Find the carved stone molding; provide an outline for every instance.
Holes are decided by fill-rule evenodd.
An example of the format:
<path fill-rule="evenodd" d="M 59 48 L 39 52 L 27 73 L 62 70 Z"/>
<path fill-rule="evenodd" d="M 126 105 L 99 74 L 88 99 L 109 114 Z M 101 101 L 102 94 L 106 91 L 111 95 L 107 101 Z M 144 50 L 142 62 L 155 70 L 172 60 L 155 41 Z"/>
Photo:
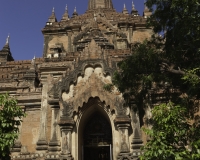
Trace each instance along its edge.
<path fill-rule="evenodd" d="M 114 72 L 114 70 L 108 67 L 105 61 L 106 60 L 97 60 L 93 59 L 95 60 L 89 60 L 79 61 L 79 63 L 78 65 L 73 72 L 72 72 L 67 76 L 63 77 L 62 81 L 57 82 L 50 90 L 48 93 L 49 97 L 53 98 L 54 99 L 62 99 L 62 92 L 70 90 L 69 89 L 70 83 L 75 83 L 77 80 L 77 76 L 80 75 L 84 76 L 84 70 L 86 67 L 87 66 L 93 66 L 93 67 L 101 65 L 100 66 L 102 67 L 104 74 L 108 74 L 112 76 Z"/>

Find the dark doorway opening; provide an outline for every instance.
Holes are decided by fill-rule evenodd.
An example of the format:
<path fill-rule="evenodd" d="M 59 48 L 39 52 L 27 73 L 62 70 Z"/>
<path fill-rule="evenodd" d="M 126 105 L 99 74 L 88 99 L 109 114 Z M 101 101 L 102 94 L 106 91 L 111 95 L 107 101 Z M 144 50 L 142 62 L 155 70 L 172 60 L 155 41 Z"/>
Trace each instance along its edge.
<path fill-rule="evenodd" d="M 83 159 L 86 160 L 112 160 L 112 132 L 110 123 L 107 120 L 104 116 L 98 113 L 94 113 L 89 119 L 86 125 L 84 130 L 83 141 L 84 142 L 83 149 Z"/>

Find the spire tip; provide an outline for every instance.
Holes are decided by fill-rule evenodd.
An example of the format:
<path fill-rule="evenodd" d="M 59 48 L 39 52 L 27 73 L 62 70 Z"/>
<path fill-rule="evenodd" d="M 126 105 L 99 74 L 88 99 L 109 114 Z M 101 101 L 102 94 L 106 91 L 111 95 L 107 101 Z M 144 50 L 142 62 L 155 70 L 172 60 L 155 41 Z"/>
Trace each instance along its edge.
<path fill-rule="evenodd" d="M 9 33 L 6 39 L 6 44 L 10 44 L 9 43 L 10 36 Z"/>

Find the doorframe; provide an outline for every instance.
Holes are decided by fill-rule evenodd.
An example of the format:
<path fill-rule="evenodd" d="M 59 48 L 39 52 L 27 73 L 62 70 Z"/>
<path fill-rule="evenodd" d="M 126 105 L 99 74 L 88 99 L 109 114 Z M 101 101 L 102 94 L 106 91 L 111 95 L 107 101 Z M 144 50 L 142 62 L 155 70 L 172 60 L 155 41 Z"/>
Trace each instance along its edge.
<path fill-rule="evenodd" d="M 76 122 L 77 133 L 76 136 L 76 145 L 75 150 L 76 156 L 78 160 L 83 160 L 84 148 L 83 150 L 84 146 L 81 136 L 81 134 L 83 134 L 85 126 L 87 123 L 87 117 L 89 117 L 94 113 L 97 111 L 98 112 L 107 119 L 110 124 L 111 129 L 112 133 L 112 144 L 110 145 L 115 146 L 113 145 L 114 141 L 113 134 L 115 130 L 115 127 L 113 119 L 115 119 L 111 116 L 113 116 L 110 110 L 105 104 L 103 101 L 102 103 L 98 97 L 94 97 L 99 101 L 96 101 L 95 103 L 88 105 L 86 102 L 83 106 L 83 107 L 79 110 Z M 111 150 L 112 154 L 112 160 L 113 158 L 113 152 L 114 148 L 112 146 Z M 89 100 L 88 101 L 89 103 Z"/>

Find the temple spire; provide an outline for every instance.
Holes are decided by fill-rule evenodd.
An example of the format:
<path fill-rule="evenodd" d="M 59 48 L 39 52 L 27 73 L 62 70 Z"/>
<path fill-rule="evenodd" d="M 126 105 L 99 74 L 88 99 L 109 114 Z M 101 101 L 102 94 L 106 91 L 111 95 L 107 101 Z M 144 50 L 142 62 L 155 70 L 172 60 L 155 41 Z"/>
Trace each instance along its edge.
<path fill-rule="evenodd" d="M 55 15 L 55 11 L 54 6 L 52 10 L 52 15 L 49 17 L 48 22 L 57 22 L 56 16 Z"/>
<path fill-rule="evenodd" d="M 88 0 L 88 10 L 100 8 L 106 8 L 113 9 L 113 5 L 112 0 Z"/>
<path fill-rule="evenodd" d="M 9 45 L 9 40 L 10 38 L 9 33 L 6 39 L 6 44 L 4 45 Z"/>
<path fill-rule="evenodd" d="M 62 17 L 61 21 L 64 21 L 69 20 L 68 7 L 66 3 L 65 12 Z"/>
<path fill-rule="evenodd" d="M 122 13 L 128 15 L 129 14 L 127 8 L 126 10 L 126 6 L 125 3 L 123 9 Z"/>
<path fill-rule="evenodd" d="M 135 8 L 135 6 L 132 0 L 132 10 L 136 9 Z"/>
<path fill-rule="evenodd" d="M 0 62 L 14 61 L 12 60 L 14 60 L 10 51 L 9 40 L 10 38 L 9 33 L 6 39 L 6 42 L 3 48 L 2 49 L 1 51 L 0 49 Z"/>
<path fill-rule="evenodd" d="M 77 10 L 75 5 L 74 11 L 72 15 L 72 18 L 76 17 L 77 16 L 78 16 Z"/>
<path fill-rule="evenodd" d="M 138 16 L 138 12 L 135 8 L 135 6 L 132 0 L 132 6 L 131 15 L 136 16 Z"/>

